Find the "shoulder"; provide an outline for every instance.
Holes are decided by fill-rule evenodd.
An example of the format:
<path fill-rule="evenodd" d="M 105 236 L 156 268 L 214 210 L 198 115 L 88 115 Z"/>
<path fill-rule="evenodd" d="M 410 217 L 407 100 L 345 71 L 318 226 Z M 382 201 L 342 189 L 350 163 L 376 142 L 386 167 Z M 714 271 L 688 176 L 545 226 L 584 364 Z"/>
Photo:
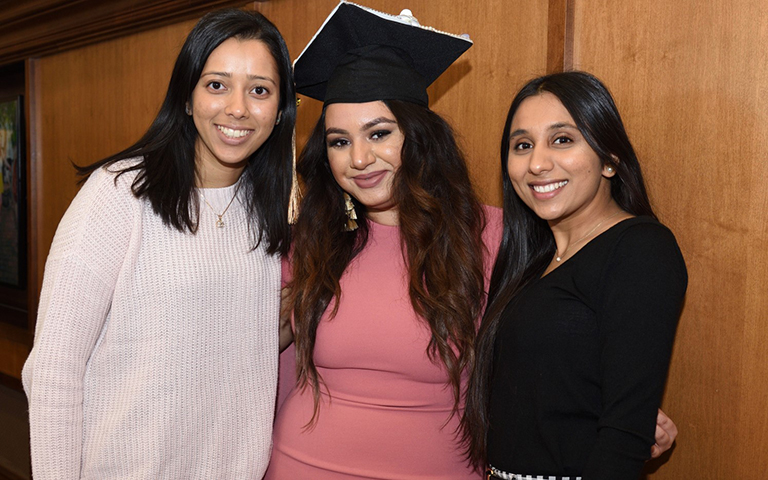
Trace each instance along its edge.
<path fill-rule="evenodd" d="M 639 216 L 621 222 L 614 227 L 616 229 L 615 238 L 615 245 L 618 250 L 629 250 L 640 249 L 644 251 L 654 251 L 661 250 L 680 255 L 682 257 L 678 244 L 674 235 L 670 229 L 653 218 L 645 216 Z"/>
<path fill-rule="evenodd" d="M 483 232 L 483 240 L 486 247 L 489 250 L 495 255 L 501 242 L 503 231 L 503 209 L 496 207 L 487 205 L 483 205 L 486 223 Z"/>
<path fill-rule="evenodd" d="M 137 166 L 141 163 L 141 158 L 131 158 L 133 159 L 120 160 L 101 167 L 91 173 L 78 194 L 78 196 L 95 196 L 101 199 L 106 196 L 108 197 L 117 198 L 124 196 L 132 196 L 132 192 L 131 187 L 138 173 Z"/>
<path fill-rule="evenodd" d="M 52 251 L 65 252 L 86 242 L 90 237 L 95 242 L 104 241 L 108 238 L 124 238 L 129 235 L 134 223 L 133 218 L 141 211 L 141 202 L 133 194 L 131 186 L 137 172 L 124 170 L 134 164 L 125 160 L 94 170 L 70 204 L 60 222 L 54 240 Z"/>
<path fill-rule="evenodd" d="M 637 273 L 646 272 L 650 274 L 655 271 L 660 275 L 674 276 L 680 279 L 683 283 L 687 282 L 687 272 L 683 256 L 675 237 L 670 229 L 651 217 L 641 216 L 623 221 L 616 225 L 612 237 L 614 245 L 610 249 L 610 255 L 609 266 L 621 264 L 631 266 Z"/>
<path fill-rule="evenodd" d="M 485 205 L 483 207 L 485 218 L 485 225 L 482 235 L 483 243 L 485 248 L 483 253 L 484 261 L 484 271 L 486 286 L 488 286 L 501 242 L 503 234 L 503 211 L 501 208 Z"/>

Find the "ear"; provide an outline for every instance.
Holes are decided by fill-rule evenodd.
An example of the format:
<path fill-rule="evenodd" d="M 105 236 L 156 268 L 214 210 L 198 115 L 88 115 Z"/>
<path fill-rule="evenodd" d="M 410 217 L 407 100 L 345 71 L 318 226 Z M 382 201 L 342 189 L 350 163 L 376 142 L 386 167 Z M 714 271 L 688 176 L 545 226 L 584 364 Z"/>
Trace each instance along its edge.
<path fill-rule="evenodd" d="M 275 123 L 276 126 L 280 124 L 281 121 L 282 111 L 278 111 L 278 112 Z"/>
<path fill-rule="evenodd" d="M 612 162 L 604 162 L 602 169 L 602 176 L 609 179 L 616 175 L 616 166 L 620 163 L 619 159 L 616 155 L 612 154 L 611 155 Z"/>
<path fill-rule="evenodd" d="M 192 114 L 192 111 L 189 102 L 186 102 L 185 107 L 185 113 L 189 116 L 193 115 Z"/>

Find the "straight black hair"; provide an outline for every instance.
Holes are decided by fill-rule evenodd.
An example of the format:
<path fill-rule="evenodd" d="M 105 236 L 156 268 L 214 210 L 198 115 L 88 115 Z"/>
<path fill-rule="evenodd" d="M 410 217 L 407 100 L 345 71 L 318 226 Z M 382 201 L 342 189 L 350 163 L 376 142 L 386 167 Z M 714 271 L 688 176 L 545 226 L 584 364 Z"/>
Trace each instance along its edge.
<path fill-rule="evenodd" d="M 462 420 L 462 435 L 468 458 L 475 467 L 483 469 L 486 455 L 486 437 L 489 421 L 488 414 L 494 346 L 500 318 L 506 306 L 521 289 L 544 270 L 551 260 L 556 248 L 553 236 L 547 222 L 536 215 L 517 195 L 510 180 L 507 166 L 510 144 L 510 130 L 514 115 L 524 100 L 546 92 L 555 95 L 571 115 L 582 135 L 604 164 L 611 164 L 617 172 L 611 179 L 611 196 L 623 210 L 631 214 L 655 217 L 648 198 L 639 163 L 611 94 L 602 82 L 586 72 L 571 71 L 542 76 L 527 83 L 515 97 L 508 112 L 501 143 L 501 160 L 504 204 L 504 224 L 502 240 L 490 282 L 487 306 L 475 343 L 476 360 L 468 383 L 465 411 Z"/>
<path fill-rule="evenodd" d="M 233 9 L 223 9 L 209 13 L 202 17 L 189 34 L 176 60 L 166 95 L 159 112 L 146 133 L 135 144 L 116 154 L 85 167 L 77 167 L 79 174 L 86 177 L 99 168 L 110 165 L 120 160 L 138 158 L 137 162 L 121 169 L 117 175 L 132 171 L 139 171 L 131 186 L 135 197 L 148 199 L 157 215 L 167 224 L 181 231 L 197 232 L 199 201 L 195 191 L 195 144 L 198 134 L 192 119 L 185 111 L 206 62 L 212 51 L 227 39 L 258 40 L 266 45 L 275 61 L 280 77 L 279 123 L 261 147 L 251 155 L 242 174 L 242 187 L 251 224 L 254 249 L 265 239 L 267 254 L 286 254 L 290 245 L 290 227 L 287 214 L 293 176 L 292 155 L 292 139 L 296 116 L 296 102 L 290 57 L 284 40 L 275 26 L 260 13 Z"/>

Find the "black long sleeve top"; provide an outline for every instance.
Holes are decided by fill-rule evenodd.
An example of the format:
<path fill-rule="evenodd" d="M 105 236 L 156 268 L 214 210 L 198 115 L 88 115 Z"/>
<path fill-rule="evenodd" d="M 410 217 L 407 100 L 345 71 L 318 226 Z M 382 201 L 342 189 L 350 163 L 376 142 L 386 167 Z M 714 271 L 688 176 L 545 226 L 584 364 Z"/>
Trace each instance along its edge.
<path fill-rule="evenodd" d="M 621 222 L 599 235 L 552 272 L 530 283 L 510 302 L 503 314 L 496 338 L 490 400 L 489 463 L 506 472 L 527 475 L 581 476 L 585 480 L 608 480 L 637 479 L 653 445 L 657 411 L 663 392 L 677 323 L 687 284 L 687 273 L 682 256 L 672 232 L 650 217 L 636 217 Z"/>

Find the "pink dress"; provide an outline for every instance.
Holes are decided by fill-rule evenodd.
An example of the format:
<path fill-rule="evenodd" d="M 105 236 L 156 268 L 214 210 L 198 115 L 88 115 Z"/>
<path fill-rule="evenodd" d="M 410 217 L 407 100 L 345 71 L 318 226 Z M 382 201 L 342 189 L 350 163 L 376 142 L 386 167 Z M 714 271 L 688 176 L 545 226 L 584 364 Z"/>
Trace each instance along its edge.
<path fill-rule="evenodd" d="M 407 272 L 402 256 L 398 228 L 373 223 L 368 245 L 351 263 L 340 280 L 342 294 L 337 316 L 330 320 L 324 319 L 318 327 L 315 351 L 315 362 L 329 394 L 323 388 L 318 419 L 313 428 L 305 429 L 313 413 L 312 391 L 289 390 L 276 417 L 273 452 L 266 480 L 305 479 L 319 480 L 334 479 L 479 479 L 480 475 L 469 468 L 457 443 L 458 417 L 451 415 L 453 397 L 444 367 L 429 360 L 426 350 L 430 337 L 429 327 L 413 311 L 407 289 Z M 489 222 L 483 236 L 489 253 L 486 258 L 486 283 L 501 236 L 501 213 L 499 209 L 489 207 L 485 209 Z M 285 381 L 293 375 L 293 360 L 281 366 L 283 395 L 287 389 Z"/>

